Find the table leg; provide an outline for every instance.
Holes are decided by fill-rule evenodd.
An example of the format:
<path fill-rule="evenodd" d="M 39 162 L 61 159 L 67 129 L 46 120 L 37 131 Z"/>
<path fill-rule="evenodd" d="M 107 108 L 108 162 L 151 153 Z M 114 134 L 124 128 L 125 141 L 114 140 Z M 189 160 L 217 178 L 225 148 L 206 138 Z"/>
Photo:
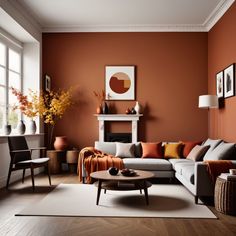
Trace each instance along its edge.
<path fill-rule="evenodd" d="M 102 183 L 102 180 L 98 180 L 98 185 L 97 198 L 96 205 L 100 204 L 99 203 L 100 196 Z"/>
<path fill-rule="evenodd" d="M 146 181 L 144 181 L 144 190 L 146 202 L 147 205 L 149 205 L 148 192 L 146 185 Z"/>

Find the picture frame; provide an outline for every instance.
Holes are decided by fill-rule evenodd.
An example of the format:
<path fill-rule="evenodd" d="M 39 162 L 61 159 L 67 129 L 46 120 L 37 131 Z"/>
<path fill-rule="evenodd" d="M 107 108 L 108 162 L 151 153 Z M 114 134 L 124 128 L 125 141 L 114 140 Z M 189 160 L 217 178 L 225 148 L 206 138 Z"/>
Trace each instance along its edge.
<path fill-rule="evenodd" d="M 224 97 L 226 98 L 230 97 L 235 96 L 235 63 L 232 64 L 225 69 L 224 70 Z"/>
<path fill-rule="evenodd" d="M 220 98 L 224 97 L 224 73 L 225 72 L 221 71 L 220 72 L 216 74 L 216 93 L 219 99 Z"/>
<path fill-rule="evenodd" d="M 105 66 L 105 92 L 106 100 L 135 100 L 135 66 L 112 66 L 108 65 L 110 66 Z"/>
<path fill-rule="evenodd" d="M 51 90 L 51 77 L 49 75 L 45 75 L 45 91 L 50 92 Z"/>

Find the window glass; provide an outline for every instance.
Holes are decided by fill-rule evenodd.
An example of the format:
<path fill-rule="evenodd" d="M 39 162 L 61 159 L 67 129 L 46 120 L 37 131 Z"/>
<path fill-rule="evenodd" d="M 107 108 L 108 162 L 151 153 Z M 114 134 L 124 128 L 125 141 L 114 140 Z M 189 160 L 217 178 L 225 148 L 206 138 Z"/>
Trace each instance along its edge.
<path fill-rule="evenodd" d="M 0 66 L 0 85 L 5 85 L 5 68 L 4 68 Z"/>
<path fill-rule="evenodd" d="M 16 128 L 18 123 L 19 123 L 20 118 L 20 114 L 19 110 L 13 110 L 11 106 L 9 106 L 9 109 L 8 122 L 12 127 L 12 129 L 15 129 Z"/>
<path fill-rule="evenodd" d="M 17 73 L 10 71 L 9 72 L 9 80 L 8 82 L 9 88 L 13 87 L 19 90 L 20 90 L 21 86 L 20 87 L 21 82 L 20 79 L 20 75 Z"/>
<path fill-rule="evenodd" d="M 4 117 L 5 107 L 0 105 L 0 129 L 4 128 L 3 127 L 4 121 Z"/>
<path fill-rule="evenodd" d="M 6 48 L 4 44 L 0 43 L 0 65 L 5 66 L 6 64 Z"/>
<path fill-rule="evenodd" d="M 14 71 L 20 73 L 20 54 L 16 52 L 11 49 L 9 49 L 9 69 Z"/>
<path fill-rule="evenodd" d="M 3 105 L 5 106 L 6 101 L 5 97 L 6 97 L 5 91 L 6 93 L 5 87 L 4 86 L 0 86 L 0 105 L 4 106 Z"/>

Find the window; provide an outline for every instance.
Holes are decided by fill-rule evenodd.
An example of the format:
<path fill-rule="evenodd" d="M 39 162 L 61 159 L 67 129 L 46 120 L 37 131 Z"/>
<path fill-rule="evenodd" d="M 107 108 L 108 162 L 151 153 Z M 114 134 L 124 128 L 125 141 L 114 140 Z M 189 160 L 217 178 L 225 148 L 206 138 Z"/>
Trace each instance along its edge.
<path fill-rule="evenodd" d="M 22 87 L 22 49 L 8 43 L 0 40 L 0 128 L 1 130 L 6 123 L 11 124 L 13 131 L 16 127 L 18 122 L 21 117 L 21 113 L 17 110 L 12 110 L 13 106 L 17 101 L 15 96 L 11 92 L 10 88 L 13 87 L 21 91 Z"/>

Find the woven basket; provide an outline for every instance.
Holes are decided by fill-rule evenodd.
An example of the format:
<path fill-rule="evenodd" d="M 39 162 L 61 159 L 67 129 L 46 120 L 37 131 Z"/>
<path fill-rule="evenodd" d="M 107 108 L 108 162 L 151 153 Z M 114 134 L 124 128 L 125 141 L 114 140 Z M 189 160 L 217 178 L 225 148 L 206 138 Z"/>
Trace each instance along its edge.
<path fill-rule="evenodd" d="M 234 180 L 228 180 L 222 179 L 218 177 L 216 181 L 215 188 L 215 196 L 214 194 L 215 206 L 216 210 L 222 213 L 230 215 L 236 215 L 236 181 Z"/>

